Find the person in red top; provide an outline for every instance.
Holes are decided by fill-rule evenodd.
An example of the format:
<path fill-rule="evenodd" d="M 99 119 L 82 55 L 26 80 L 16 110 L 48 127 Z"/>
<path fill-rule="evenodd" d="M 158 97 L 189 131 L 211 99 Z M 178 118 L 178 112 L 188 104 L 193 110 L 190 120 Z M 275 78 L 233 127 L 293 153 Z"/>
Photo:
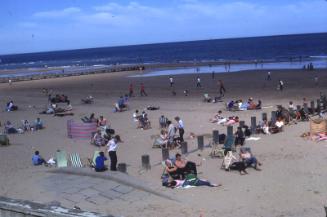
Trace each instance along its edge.
<path fill-rule="evenodd" d="M 132 97 L 134 92 L 133 86 L 132 82 L 129 86 L 129 97 Z"/>
<path fill-rule="evenodd" d="M 145 88 L 143 83 L 141 83 L 140 92 L 141 96 L 147 96 L 146 91 L 145 93 Z"/>

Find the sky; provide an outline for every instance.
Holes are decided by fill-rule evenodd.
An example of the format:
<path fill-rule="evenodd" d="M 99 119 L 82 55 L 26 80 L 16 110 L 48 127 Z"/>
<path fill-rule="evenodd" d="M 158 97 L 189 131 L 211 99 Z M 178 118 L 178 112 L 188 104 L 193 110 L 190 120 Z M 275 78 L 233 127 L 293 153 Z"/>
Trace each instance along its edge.
<path fill-rule="evenodd" d="M 306 33 L 327 32 L 327 0 L 167 0 L 163 1 L 155 0 L 33 0 L 0 0 L 0 54 L 7 54 L 59 50 L 114 46 L 138 44 L 212 39 Z"/>

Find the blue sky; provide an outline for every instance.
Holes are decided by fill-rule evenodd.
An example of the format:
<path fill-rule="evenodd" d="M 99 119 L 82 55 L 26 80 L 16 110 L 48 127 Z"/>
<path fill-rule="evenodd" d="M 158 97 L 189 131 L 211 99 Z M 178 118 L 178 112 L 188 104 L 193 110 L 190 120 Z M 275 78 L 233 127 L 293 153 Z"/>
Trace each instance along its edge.
<path fill-rule="evenodd" d="M 1 0 L 0 5 L 0 54 L 31 52 L 96 47 L 164 42 L 239 37 L 318 32 L 327 32 L 327 0 L 322 0 L 209 0 L 167 0 L 163 1 L 149 0 L 118 0 L 114 1 L 106 0 Z"/>

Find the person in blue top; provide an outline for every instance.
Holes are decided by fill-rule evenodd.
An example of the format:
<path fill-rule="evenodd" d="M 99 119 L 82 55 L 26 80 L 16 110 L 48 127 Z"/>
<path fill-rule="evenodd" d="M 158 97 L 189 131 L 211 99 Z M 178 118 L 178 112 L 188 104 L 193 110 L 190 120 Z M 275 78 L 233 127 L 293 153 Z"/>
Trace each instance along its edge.
<path fill-rule="evenodd" d="M 35 120 L 35 130 L 38 130 L 43 129 L 43 123 L 39 117 Z"/>
<path fill-rule="evenodd" d="M 98 172 L 102 172 L 107 170 L 108 169 L 105 165 L 105 162 L 107 159 L 104 154 L 104 152 L 100 152 L 98 157 L 96 158 L 95 163 L 95 171 Z"/>
<path fill-rule="evenodd" d="M 47 165 L 46 161 L 40 156 L 39 151 L 35 151 L 35 152 L 32 158 L 32 162 L 34 166 L 42 165 L 43 164 Z"/>

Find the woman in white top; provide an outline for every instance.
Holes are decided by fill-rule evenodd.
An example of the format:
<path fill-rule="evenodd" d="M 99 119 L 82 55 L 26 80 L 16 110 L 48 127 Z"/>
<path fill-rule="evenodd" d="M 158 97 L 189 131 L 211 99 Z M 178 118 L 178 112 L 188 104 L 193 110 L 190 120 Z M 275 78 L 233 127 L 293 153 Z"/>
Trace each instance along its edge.
<path fill-rule="evenodd" d="M 117 171 L 117 156 L 116 152 L 118 148 L 118 142 L 121 142 L 120 137 L 121 136 L 117 135 L 115 137 L 110 140 L 109 141 L 107 145 L 108 152 L 111 163 L 110 164 L 110 170 L 113 171 Z"/>

